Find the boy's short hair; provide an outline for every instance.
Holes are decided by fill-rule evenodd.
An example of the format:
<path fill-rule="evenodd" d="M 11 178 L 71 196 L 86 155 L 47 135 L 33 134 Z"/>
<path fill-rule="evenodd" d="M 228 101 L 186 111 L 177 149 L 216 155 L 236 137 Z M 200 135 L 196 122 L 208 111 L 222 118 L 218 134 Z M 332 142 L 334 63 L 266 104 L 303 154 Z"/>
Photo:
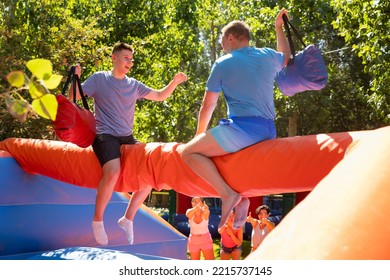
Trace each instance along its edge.
<path fill-rule="evenodd" d="M 113 47 L 112 54 L 113 54 L 120 51 L 124 50 L 128 50 L 134 53 L 134 51 L 133 47 L 129 44 L 123 42 L 120 42 L 116 43 Z"/>
<path fill-rule="evenodd" d="M 256 212 L 257 216 L 259 214 L 261 210 L 265 209 L 267 212 L 267 214 L 270 214 L 270 210 L 269 206 L 265 205 L 260 205 L 262 206 L 257 207 Z"/>

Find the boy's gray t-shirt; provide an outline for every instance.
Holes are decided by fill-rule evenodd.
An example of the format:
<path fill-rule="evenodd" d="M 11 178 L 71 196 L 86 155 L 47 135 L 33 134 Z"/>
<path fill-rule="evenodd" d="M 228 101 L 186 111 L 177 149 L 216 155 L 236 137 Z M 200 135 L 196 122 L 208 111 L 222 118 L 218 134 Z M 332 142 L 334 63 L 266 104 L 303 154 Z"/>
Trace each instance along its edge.
<path fill-rule="evenodd" d="M 151 92 L 151 88 L 133 78 L 127 77 L 121 80 L 114 78 L 111 71 L 101 71 L 93 74 L 82 83 L 84 94 L 94 99 L 94 104 L 96 123 L 97 134 L 110 134 L 116 136 L 127 136 L 133 133 L 134 116 L 136 101 L 144 97 Z"/>

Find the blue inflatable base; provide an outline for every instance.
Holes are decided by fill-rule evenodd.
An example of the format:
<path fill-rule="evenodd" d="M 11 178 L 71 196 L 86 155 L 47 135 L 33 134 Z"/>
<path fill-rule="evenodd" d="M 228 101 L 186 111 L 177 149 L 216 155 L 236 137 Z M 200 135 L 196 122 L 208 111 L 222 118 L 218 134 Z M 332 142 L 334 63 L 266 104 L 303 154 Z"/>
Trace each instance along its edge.
<path fill-rule="evenodd" d="M 23 171 L 15 160 L 11 157 L 1 157 L 0 163 L 0 259 L 95 259 L 137 258 L 142 259 L 187 259 L 187 238 L 160 217 L 149 210 L 144 206 L 139 209 L 134 220 L 134 228 L 135 240 L 133 245 L 128 244 L 124 231 L 117 224 L 117 220 L 124 214 L 129 200 L 120 193 L 114 193 L 107 207 L 105 215 L 105 226 L 109 240 L 108 246 L 99 246 L 94 239 L 91 226 L 95 202 L 96 190 L 84 188 L 61 182 L 44 176 L 29 174 Z"/>

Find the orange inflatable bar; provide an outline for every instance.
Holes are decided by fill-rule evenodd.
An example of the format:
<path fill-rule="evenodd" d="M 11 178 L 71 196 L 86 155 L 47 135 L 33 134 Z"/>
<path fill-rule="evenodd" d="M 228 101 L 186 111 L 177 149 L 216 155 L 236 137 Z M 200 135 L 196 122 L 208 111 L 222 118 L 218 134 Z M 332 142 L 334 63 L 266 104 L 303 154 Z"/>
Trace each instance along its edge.
<path fill-rule="evenodd" d="M 302 136 L 269 140 L 256 144 L 236 153 L 213 158 L 216 165 L 227 182 L 237 191 L 248 197 L 270 194 L 310 191 L 342 160 L 349 145 L 353 142 L 371 135 L 373 131 L 362 131 L 358 132 L 347 132 Z M 219 197 L 213 188 L 193 173 L 183 162 L 179 152 L 183 145 L 179 143 L 149 143 L 143 144 L 122 146 L 122 173 L 114 191 L 121 192 L 133 192 L 151 185 L 155 190 L 170 189 L 189 196 Z M 102 175 L 102 170 L 91 148 L 82 149 L 73 144 L 57 141 L 14 138 L 10 138 L 0 142 L 0 149 L 10 153 L 26 172 L 43 175 L 82 187 L 96 188 Z"/>

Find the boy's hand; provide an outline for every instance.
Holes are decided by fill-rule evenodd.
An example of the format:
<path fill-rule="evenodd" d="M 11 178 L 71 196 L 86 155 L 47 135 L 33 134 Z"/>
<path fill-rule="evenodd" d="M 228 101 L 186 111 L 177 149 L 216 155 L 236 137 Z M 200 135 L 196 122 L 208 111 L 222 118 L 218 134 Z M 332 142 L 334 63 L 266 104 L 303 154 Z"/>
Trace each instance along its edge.
<path fill-rule="evenodd" d="M 186 81 L 187 81 L 187 77 L 184 73 L 180 72 L 178 73 L 177 73 L 173 79 L 173 82 L 177 85 L 178 85 Z"/>
<path fill-rule="evenodd" d="M 81 77 L 81 70 L 82 72 L 81 67 L 79 64 L 76 64 L 75 67 L 75 74 L 79 76 L 77 77 Z"/>

